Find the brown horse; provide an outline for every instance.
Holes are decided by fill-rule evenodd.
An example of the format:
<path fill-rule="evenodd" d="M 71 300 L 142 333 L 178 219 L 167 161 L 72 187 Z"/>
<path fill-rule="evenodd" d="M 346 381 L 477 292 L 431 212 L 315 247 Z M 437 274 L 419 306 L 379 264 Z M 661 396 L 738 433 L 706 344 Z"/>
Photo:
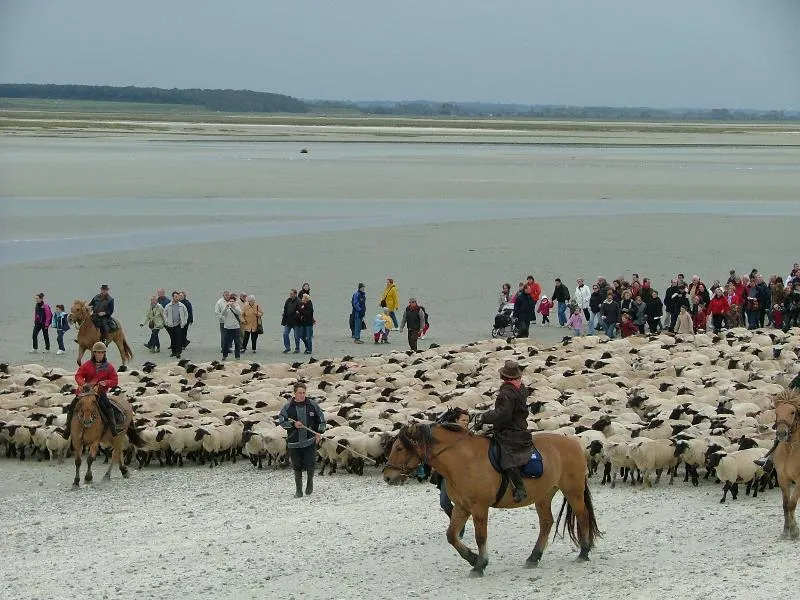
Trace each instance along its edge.
<path fill-rule="evenodd" d="M 544 461 L 544 474 L 538 479 L 524 479 L 528 497 L 521 505 L 514 502 L 510 485 L 498 502 L 497 497 L 501 484 L 501 475 L 492 467 L 488 457 L 490 441 L 487 437 L 472 434 L 457 426 L 446 424 L 410 424 L 402 428 L 392 446 L 384 473 L 385 482 L 393 485 L 404 483 L 421 463 L 427 463 L 444 477 L 454 507 L 447 533 L 447 540 L 472 567 L 472 574 L 482 576 L 488 563 L 487 532 L 489 508 L 518 508 L 535 503 L 540 525 L 538 539 L 527 561 L 529 567 L 537 566 L 547 545 L 549 535 L 554 521 L 551 506 L 552 498 L 558 489 L 565 495 L 555 528 L 557 532 L 563 511 L 567 507 L 564 528 L 574 543 L 580 546 L 579 560 L 587 560 L 596 538 L 600 537 L 587 480 L 587 468 L 582 447 L 577 440 L 560 435 L 544 433 L 534 435 L 534 442 Z M 478 555 L 460 541 L 458 533 L 471 515 L 473 519 Z"/>
<path fill-rule="evenodd" d="M 115 400 L 123 409 L 126 416 L 119 435 L 113 436 L 112 431 L 105 424 L 100 417 L 96 390 L 86 387 L 80 392 L 71 425 L 70 438 L 75 458 L 75 478 L 72 485 L 78 488 L 80 480 L 81 457 L 84 446 L 88 446 L 87 469 L 84 479 L 84 483 L 90 483 L 93 478 L 91 470 L 92 464 L 96 458 L 100 443 L 112 446 L 112 455 L 108 469 L 104 476 L 104 480 L 109 480 L 113 466 L 117 464 L 123 477 L 128 478 L 128 468 L 123 464 L 122 459 L 124 440 L 126 433 L 130 442 L 136 446 L 145 445 L 143 441 L 136 430 L 131 427 L 134 414 L 131 406 L 126 400 L 122 399 Z"/>
<path fill-rule="evenodd" d="M 776 396 L 774 400 L 776 423 L 776 436 L 779 443 L 773 458 L 779 484 L 782 494 L 784 518 L 784 527 L 781 538 L 796 540 L 800 538 L 800 533 L 795 517 L 795 512 L 800 496 L 800 392 L 796 390 L 785 390 Z"/>
<path fill-rule="evenodd" d="M 85 301 L 75 300 L 70 310 L 69 321 L 78 325 L 77 340 L 78 348 L 77 365 L 81 365 L 83 356 L 96 342 L 101 341 L 100 331 L 91 320 L 91 309 Z M 125 338 L 121 325 L 117 321 L 118 329 L 108 332 L 108 340 L 116 345 L 120 354 L 122 365 L 133 358 L 133 353 Z"/>

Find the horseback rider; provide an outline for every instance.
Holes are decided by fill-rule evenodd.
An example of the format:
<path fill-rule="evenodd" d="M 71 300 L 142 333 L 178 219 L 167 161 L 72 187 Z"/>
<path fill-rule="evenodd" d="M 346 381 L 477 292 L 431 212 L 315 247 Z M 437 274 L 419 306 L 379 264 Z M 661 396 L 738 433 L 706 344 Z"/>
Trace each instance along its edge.
<path fill-rule="evenodd" d="M 89 305 L 92 309 L 92 321 L 99 330 L 101 341 L 105 344 L 108 340 L 108 332 L 110 328 L 110 318 L 114 311 L 114 300 L 109 293 L 109 286 L 103 283 L 100 288 L 100 293 L 94 296 Z"/>
<path fill-rule="evenodd" d="M 106 358 L 107 346 L 102 342 L 96 342 L 92 347 L 92 358 L 82 364 L 74 376 L 78 387 L 76 391 L 78 395 L 84 387 L 90 387 L 97 395 L 99 411 L 104 422 L 111 430 L 113 436 L 118 435 L 121 430 L 118 425 L 114 414 L 114 410 L 107 396 L 108 389 L 118 386 L 118 376 L 114 367 Z M 66 439 L 70 437 L 71 424 L 75 408 L 79 398 L 77 394 L 75 398 L 68 409 L 65 430 L 62 436 Z"/>
<path fill-rule="evenodd" d="M 475 417 L 475 428 L 485 423 L 494 425 L 494 436 L 500 446 L 501 453 L 500 460 L 503 471 L 508 477 L 513 487 L 513 497 L 516 503 L 522 502 L 527 496 L 520 469 L 528 463 L 534 450 L 532 437 L 527 424 L 528 409 L 526 401 L 530 391 L 521 383 L 522 371 L 517 362 L 508 359 L 498 372 L 503 382 L 498 393 L 495 408 Z"/>

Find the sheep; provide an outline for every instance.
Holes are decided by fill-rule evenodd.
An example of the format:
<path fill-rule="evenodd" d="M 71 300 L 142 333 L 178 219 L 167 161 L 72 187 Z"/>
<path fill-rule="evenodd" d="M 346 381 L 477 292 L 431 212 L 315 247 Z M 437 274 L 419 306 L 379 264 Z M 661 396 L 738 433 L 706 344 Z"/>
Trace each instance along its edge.
<path fill-rule="evenodd" d="M 690 439 L 681 439 L 676 441 L 676 449 L 678 453 L 678 458 L 685 463 L 685 475 L 684 482 L 688 481 L 691 476 L 692 485 L 696 487 L 699 485 L 699 475 L 697 471 L 697 467 L 705 465 L 705 455 L 708 448 L 708 443 L 705 439 L 692 438 Z"/>
<path fill-rule="evenodd" d="M 607 481 L 611 481 L 611 487 L 615 489 L 618 470 L 623 473 L 623 481 L 627 481 L 629 474 L 631 478 L 631 485 L 635 485 L 636 481 L 632 472 L 636 467 L 636 463 L 629 457 L 628 448 L 629 441 L 624 439 L 615 438 L 607 441 L 603 449 L 604 474 L 601 483 L 603 486 Z"/>
<path fill-rule="evenodd" d="M 194 439 L 200 442 L 205 456 L 210 459 L 209 469 L 219 465 L 218 457 L 222 449 L 222 438 L 217 428 L 212 425 L 205 425 L 196 429 Z"/>
<path fill-rule="evenodd" d="M 746 450 L 740 450 L 729 453 L 722 451 L 715 452 L 710 458 L 708 465 L 716 469 L 717 477 L 724 483 L 723 495 L 719 503 L 725 503 L 728 491 L 730 491 L 733 499 L 736 500 L 738 495 L 738 482 L 747 483 L 746 493 L 749 495 L 752 489 L 753 497 L 757 497 L 758 491 L 758 480 L 763 474 L 763 468 L 755 464 L 755 460 L 763 458 L 768 450 L 761 448 L 751 448 Z"/>
<path fill-rule="evenodd" d="M 668 439 L 643 439 L 628 446 L 628 456 L 635 463 L 636 467 L 643 475 L 643 484 L 646 488 L 652 486 L 650 478 L 652 471 L 656 472 L 656 484 L 659 483 L 662 471 L 666 468 L 670 476 L 669 485 L 673 484 L 675 468 L 678 462 L 678 452 L 675 441 Z"/>
<path fill-rule="evenodd" d="M 54 427 L 48 432 L 46 440 L 46 447 L 49 453 L 50 461 L 52 461 L 54 457 L 58 458 L 59 463 L 63 463 L 66 456 L 70 450 L 71 444 L 69 439 L 64 439 L 62 435 L 64 429 L 61 427 Z"/>

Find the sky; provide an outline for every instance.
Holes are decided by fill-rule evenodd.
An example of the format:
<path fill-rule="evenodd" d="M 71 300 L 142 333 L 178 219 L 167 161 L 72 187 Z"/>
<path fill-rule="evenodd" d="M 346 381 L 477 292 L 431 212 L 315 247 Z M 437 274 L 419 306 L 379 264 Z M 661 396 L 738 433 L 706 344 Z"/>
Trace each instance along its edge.
<path fill-rule="evenodd" d="M 447 0 L 303 0 L 139 0 L 132 2 L 101 0 L 0 0 L 0 82 L 120 85 L 248 89 L 281 93 L 304 99 L 477 101 L 529 104 L 774 109 L 800 110 L 800 0 Z"/>

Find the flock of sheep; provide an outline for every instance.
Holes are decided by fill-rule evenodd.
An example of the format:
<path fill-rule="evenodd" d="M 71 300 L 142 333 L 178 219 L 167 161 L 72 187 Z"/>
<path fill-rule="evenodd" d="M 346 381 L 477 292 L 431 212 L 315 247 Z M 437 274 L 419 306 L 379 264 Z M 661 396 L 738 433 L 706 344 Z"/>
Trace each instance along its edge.
<path fill-rule="evenodd" d="M 478 342 L 459 346 L 433 347 L 420 353 L 397 352 L 358 359 L 350 357 L 290 364 L 194 363 L 187 360 L 160 366 L 149 363 L 120 372 L 119 388 L 112 392 L 130 400 L 136 413 L 135 424 L 146 446 L 128 450 L 127 457 L 143 468 L 156 459 L 160 465 L 181 466 L 188 460 L 213 466 L 245 456 L 258 468 L 286 463 L 285 430 L 276 425 L 278 412 L 291 395 L 293 382 L 306 381 L 309 395 L 324 409 L 329 427 L 318 446 L 321 472 L 341 467 L 362 475 L 366 466 L 381 464 L 386 447 L 401 426 L 412 419 L 434 419 L 450 407 L 466 408 L 473 414 L 493 405 L 500 382 L 497 372 L 507 359 L 517 360 L 524 369 L 524 382 L 531 388 L 529 428 L 577 436 L 583 441 L 590 474 L 602 472 L 602 482 L 615 485 L 619 476 L 633 485 L 656 485 L 665 472 L 671 481 L 683 464 L 685 480 L 697 485 L 702 474 L 713 473 L 724 485 L 723 502 L 729 490 L 736 499 L 739 482 L 758 492 L 762 471 L 752 460 L 764 456 L 774 441 L 772 399 L 799 370 L 800 328 L 788 332 L 733 329 L 721 335 L 637 336 L 614 340 L 598 336 L 570 338 L 553 347 L 536 347 L 528 340 Z M 18 366 L 0 364 L 0 449 L 8 459 L 63 460 L 71 450 L 61 434 L 74 385 L 73 372 L 31 364 Z"/>

